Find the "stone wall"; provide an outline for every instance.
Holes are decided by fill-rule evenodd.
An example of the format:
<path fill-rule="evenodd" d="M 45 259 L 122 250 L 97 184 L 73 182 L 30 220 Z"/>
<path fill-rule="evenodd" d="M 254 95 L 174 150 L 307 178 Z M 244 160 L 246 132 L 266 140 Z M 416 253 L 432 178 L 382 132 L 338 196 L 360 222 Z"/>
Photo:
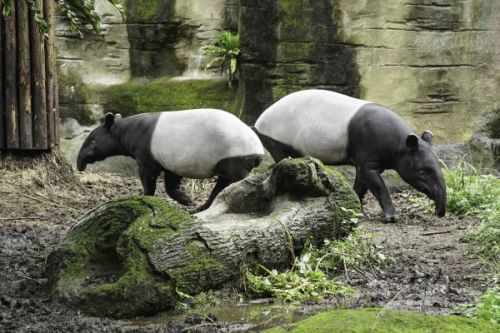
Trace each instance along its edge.
<path fill-rule="evenodd" d="M 203 0 L 123 0 L 126 20 L 123 20 L 119 12 L 106 0 L 95 0 L 96 11 L 102 16 L 102 35 L 97 37 L 91 30 L 84 31 L 83 36 L 69 30 L 69 27 L 60 16 L 57 23 L 57 37 L 60 92 L 61 116 L 75 118 L 84 123 L 93 123 L 107 111 L 103 106 L 106 102 L 105 87 L 140 80 L 145 82 L 154 79 L 166 77 L 181 80 L 224 80 L 217 71 L 204 71 L 204 67 L 210 59 L 201 53 L 201 45 L 214 42 L 221 27 L 237 29 L 238 0 L 211 0 L 209 6 Z"/>
<path fill-rule="evenodd" d="M 417 130 L 431 129 L 435 133 L 438 144 L 462 141 L 470 136 L 482 114 L 499 108 L 500 54 L 500 2 L 495 0 L 369 0 L 360 1 L 338 0 L 267 1 L 241 0 L 240 19 L 240 32 L 242 43 L 242 79 L 244 84 L 245 112 L 249 120 L 253 120 L 268 106 L 285 94 L 293 91 L 312 87 L 329 89 L 387 105 L 400 114 Z"/>
<path fill-rule="evenodd" d="M 389 105 L 419 130 L 432 129 L 440 143 L 461 141 L 470 137 L 482 115 L 499 107 L 500 99 L 500 1 L 494 0 L 371 0 L 367 1 L 337 1 L 339 15 L 335 20 L 338 27 L 339 39 L 355 47 L 355 60 L 360 76 L 360 94 L 362 98 Z"/>
<path fill-rule="evenodd" d="M 59 24 L 58 33 L 62 115 L 81 114 L 82 109 L 87 112 L 87 119 L 102 112 L 102 85 L 125 83 L 138 78 L 178 77 L 186 79 L 203 79 L 216 77 L 218 73 L 201 71 L 208 60 L 200 53 L 201 45 L 213 41 L 219 29 L 228 28 L 240 31 L 241 53 L 238 91 L 234 105 L 242 105 L 242 117 L 251 124 L 264 109 L 281 97 L 293 91 L 309 88 L 325 88 L 387 105 L 400 114 L 417 130 L 432 129 L 438 143 L 462 142 L 470 137 L 482 115 L 499 108 L 500 54 L 500 1 L 491 0 L 215 0 L 208 3 L 203 0 L 156 0 L 124 1 L 128 21 L 122 22 L 118 13 L 103 0 L 98 0 L 95 5 L 103 15 L 103 40 L 89 34 L 82 40 Z"/>

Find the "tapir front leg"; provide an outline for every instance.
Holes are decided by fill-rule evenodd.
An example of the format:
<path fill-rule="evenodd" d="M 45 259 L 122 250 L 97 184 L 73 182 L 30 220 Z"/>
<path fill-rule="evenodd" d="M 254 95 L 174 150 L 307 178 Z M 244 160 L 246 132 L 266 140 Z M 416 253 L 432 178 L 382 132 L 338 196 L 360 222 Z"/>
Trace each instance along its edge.
<path fill-rule="evenodd" d="M 156 181 L 161 171 L 158 167 L 148 166 L 149 165 L 139 162 L 138 161 L 139 176 L 143 187 L 143 191 L 144 195 L 154 196 L 156 188 Z"/>
<path fill-rule="evenodd" d="M 354 184 L 353 188 L 355 192 L 358 196 L 361 206 L 362 213 L 365 214 L 363 202 L 363 199 L 368 189 L 365 182 L 361 181 L 360 176 L 360 172 L 359 168 L 356 168 L 356 175 Z"/>
<path fill-rule="evenodd" d="M 385 216 L 386 221 L 391 222 L 397 221 L 399 217 L 396 212 L 391 199 L 390 194 L 382 178 L 378 169 L 371 168 L 365 165 L 358 168 L 357 177 L 358 182 L 364 183 L 368 189 L 372 192 L 378 201 L 382 209 Z M 362 185 L 358 185 L 358 189 L 362 190 Z"/>

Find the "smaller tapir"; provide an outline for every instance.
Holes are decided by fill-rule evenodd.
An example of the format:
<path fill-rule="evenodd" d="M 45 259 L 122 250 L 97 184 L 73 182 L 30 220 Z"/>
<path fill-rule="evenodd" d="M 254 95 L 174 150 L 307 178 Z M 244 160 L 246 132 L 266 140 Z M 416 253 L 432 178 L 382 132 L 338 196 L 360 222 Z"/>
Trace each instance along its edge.
<path fill-rule="evenodd" d="M 256 121 L 255 130 L 266 148 L 271 154 L 276 162 L 287 156 L 295 157 L 309 155 L 331 165 L 350 164 L 356 166 L 356 175 L 354 189 L 361 202 L 368 189 L 372 192 L 378 201 L 387 221 L 394 221 L 398 219 L 388 191 L 380 175 L 385 169 L 395 169 L 404 180 L 418 190 L 424 193 L 435 202 L 436 214 L 441 217 L 445 215 L 446 205 L 446 189 L 440 166 L 431 146 L 432 133 L 426 130 L 420 138 L 414 134 L 406 122 L 388 108 L 384 106 L 326 90 L 304 90 L 287 95 L 266 109 Z"/>
<path fill-rule="evenodd" d="M 138 164 L 139 174 L 145 195 L 154 195 L 156 187 L 156 179 L 163 170 L 165 177 L 165 188 L 168 195 L 182 205 L 192 205 L 191 199 L 179 189 L 182 177 L 195 178 L 208 178 L 217 175 L 218 179 L 206 203 L 195 210 L 199 211 L 208 208 L 218 193 L 228 185 L 247 176 L 251 169 L 259 164 L 263 156 L 264 149 L 258 137 L 251 128 L 230 113 L 215 109 L 195 109 L 190 110 L 139 114 L 123 118 L 118 114 L 107 113 L 103 124 L 93 130 L 83 143 L 77 158 L 77 169 L 82 172 L 88 164 L 103 160 L 111 156 L 122 155 L 134 158 Z"/>

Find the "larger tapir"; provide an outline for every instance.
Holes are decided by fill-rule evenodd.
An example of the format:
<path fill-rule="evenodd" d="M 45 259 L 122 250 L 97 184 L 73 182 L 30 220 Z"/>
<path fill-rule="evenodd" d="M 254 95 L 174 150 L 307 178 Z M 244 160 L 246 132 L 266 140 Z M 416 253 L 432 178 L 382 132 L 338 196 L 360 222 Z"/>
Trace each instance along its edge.
<path fill-rule="evenodd" d="M 419 138 L 399 116 L 384 106 L 326 90 L 304 90 L 287 95 L 272 105 L 262 113 L 256 122 L 255 129 L 264 145 L 276 162 L 287 156 L 297 157 L 304 155 L 310 155 L 329 165 L 351 164 L 357 168 L 354 189 L 361 201 L 369 189 L 377 199 L 387 220 L 393 221 L 398 218 L 387 189 L 380 175 L 385 169 L 395 169 L 404 180 L 418 190 L 424 193 L 435 202 L 436 214 L 441 217 L 445 215 L 446 207 L 446 189 L 440 166 L 431 146 L 432 135 L 428 130 Z"/>
<path fill-rule="evenodd" d="M 92 131 L 83 143 L 77 158 L 77 168 L 81 171 L 85 169 L 87 164 L 117 155 L 129 156 L 135 159 L 138 165 L 140 179 L 145 195 L 154 195 L 156 187 L 156 179 L 163 170 L 165 175 L 165 187 L 168 195 L 183 205 L 192 205 L 191 200 L 179 189 L 182 177 L 195 178 L 207 178 L 217 175 L 218 180 L 206 203 L 196 210 L 202 210 L 209 207 L 216 195 L 229 184 L 242 179 L 247 176 L 251 169 L 259 164 L 262 158 L 264 149 L 257 135 L 245 124 L 235 116 L 225 111 L 213 109 L 196 109 L 171 112 L 147 113 L 124 118 L 119 115 L 107 114 L 104 123 Z"/>

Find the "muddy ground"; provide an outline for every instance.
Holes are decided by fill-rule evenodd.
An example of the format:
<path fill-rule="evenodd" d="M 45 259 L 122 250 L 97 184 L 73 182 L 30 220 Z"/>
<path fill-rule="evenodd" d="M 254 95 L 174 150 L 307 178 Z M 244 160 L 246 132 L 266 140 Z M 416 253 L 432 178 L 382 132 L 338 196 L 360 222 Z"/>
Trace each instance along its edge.
<path fill-rule="evenodd" d="M 131 326 L 130 322 L 91 317 L 53 302 L 47 289 L 44 271 L 46 257 L 58 243 L 75 220 L 96 205 L 115 197 L 140 193 L 141 187 L 137 178 L 110 174 L 76 173 L 77 181 L 67 178 L 61 182 L 46 175 L 51 170 L 8 170 L 0 168 L 0 332 L 181 332 L 185 331 L 204 332 L 226 332 L 253 327 L 243 322 L 227 323 L 211 323 L 192 314 L 176 317 L 181 319 L 145 326 Z M 359 272 L 348 272 L 342 277 L 358 290 L 357 295 L 345 304 L 350 307 L 385 306 L 392 308 L 414 310 L 438 314 L 452 313 L 455 306 L 472 302 L 477 295 L 486 289 L 488 280 L 481 268 L 467 253 L 467 245 L 462 239 L 478 221 L 473 219 L 449 216 L 439 219 L 415 204 L 415 195 L 405 192 L 393 195 L 396 207 L 401 211 L 401 220 L 394 224 L 381 223 L 378 206 L 372 197 L 368 198 L 366 208 L 367 216 L 360 221 L 360 227 L 377 233 L 376 242 L 384 254 L 394 258 L 395 264 L 388 269 Z M 200 202 L 210 189 L 211 184 L 190 181 L 186 185 L 186 190 Z M 301 306 L 303 313 L 326 307 L 324 303 L 319 305 L 311 304 Z M 158 195 L 167 200 L 161 184 L 157 184 L 160 190 Z"/>

